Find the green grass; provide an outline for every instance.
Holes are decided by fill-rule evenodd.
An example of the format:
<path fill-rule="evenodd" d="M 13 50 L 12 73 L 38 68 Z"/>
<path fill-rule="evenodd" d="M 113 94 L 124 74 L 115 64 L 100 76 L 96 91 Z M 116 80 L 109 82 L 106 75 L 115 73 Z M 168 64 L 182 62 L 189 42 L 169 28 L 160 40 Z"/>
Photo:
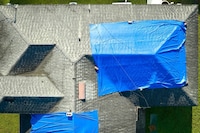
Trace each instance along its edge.
<path fill-rule="evenodd" d="M 124 2 L 124 0 L 22 0 L 24 1 L 20 0 L 10 0 L 10 3 L 30 4 L 69 4 L 67 3 L 74 1 L 72 2 L 77 2 L 79 4 L 111 4 L 113 2 Z M 132 2 L 134 4 L 146 4 L 146 0 L 129 0 L 129 2 Z"/>
<path fill-rule="evenodd" d="M 0 0 L 0 4 L 2 5 L 6 4 L 10 2 L 10 0 Z"/>
<path fill-rule="evenodd" d="M 150 114 L 157 114 L 157 122 L 156 129 L 157 133 L 191 133 L 192 131 L 192 107 L 155 107 L 146 110 L 146 133 L 150 133 L 149 127 L 150 125 Z"/>
<path fill-rule="evenodd" d="M 19 115 L 17 114 L 0 114 L 0 133 L 19 133 Z"/>
<path fill-rule="evenodd" d="M 198 2 L 198 0 L 169 0 L 167 1 L 172 1 L 176 3 L 189 4 L 199 3 Z"/>
<path fill-rule="evenodd" d="M 22 0 L 24 1 L 20 0 L 10 0 L 11 3 L 26 4 L 69 4 L 67 3 L 74 1 L 72 2 L 77 2 L 79 4 L 111 4 L 113 2 L 124 2 L 124 0 Z M 172 1 L 176 3 L 179 2 L 177 3 L 190 4 L 196 3 L 199 1 L 197 0 L 167 0 L 170 2 Z M 146 4 L 146 1 L 148 0 L 128 0 L 128 2 L 132 2 L 132 4 Z M 4 1 L 9 1 L 7 0 L 1 0 Z"/>
<path fill-rule="evenodd" d="M 15 4 L 69 4 L 67 3 L 74 1 L 72 2 L 77 2 L 79 4 L 111 4 L 113 2 L 124 2 L 124 0 L 0 0 L 0 4 L 5 4 L 9 2 Z M 198 3 L 198 0 L 167 0 L 170 2 L 172 1 L 176 3 L 189 4 L 190 4 Z M 148 0 L 128 0 L 128 2 L 132 2 L 132 4 L 146 4 L 146 1 Z"/>

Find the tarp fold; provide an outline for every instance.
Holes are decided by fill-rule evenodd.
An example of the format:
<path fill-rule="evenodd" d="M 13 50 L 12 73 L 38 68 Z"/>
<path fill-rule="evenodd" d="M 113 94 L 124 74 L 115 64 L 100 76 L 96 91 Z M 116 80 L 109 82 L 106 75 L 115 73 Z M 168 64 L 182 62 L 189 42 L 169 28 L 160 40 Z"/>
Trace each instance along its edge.
<path fill-rule="evenodd" d="M 67 116 L 65 112 L 52 113 L 46 114 L 32 114 L 31 117 L 31 123 L 32 127 L 31 129 L 31 133 L 98 133 L 98 113 L 95 109 L 94 111 L 79 113 L 73 113 L 73 115 L 71 116 Z"/>
<path fill-rule="evenodd" d="M 147 89 L 170 88 L 181 88 L 187 84 L 186 63 L 185 41 L 186 37 L 186 27 L 185 23 L 181 21 L 171 20 L 145 20 L 147 21 L 122 22 L 105 23 L 97 24 L 90 24 L 90 40 L 92 55 L 96 64 L 98 68 L 98 92 L 100 96 L 116 92 L 131 91 L 139 89 Z"/>

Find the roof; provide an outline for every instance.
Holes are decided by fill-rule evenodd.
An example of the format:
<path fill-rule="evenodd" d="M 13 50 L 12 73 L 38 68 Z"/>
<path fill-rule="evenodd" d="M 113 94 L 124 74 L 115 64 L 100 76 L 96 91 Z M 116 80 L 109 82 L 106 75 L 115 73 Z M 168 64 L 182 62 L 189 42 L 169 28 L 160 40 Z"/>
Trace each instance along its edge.
<path fill-rule="evenodd" d="M 77 61 L 83 55 L 87 54 L 91 54 L 89 42 L 89 24 L 93 24 L 105 22 L 137 20 L 144 20 L 173 19 L 177 20 L 186 21 L 191 14 L 197 9 L 197 5 L 175 6 L 162 6 L 163 8 L 159 5 L 95 5 L 28 5 L 24 6 L 20 5 L 17 10 L 17 14 L 16 23 L 13 24 L 13 28 L 18 32 L 22 39 L 28 44 L 55 44 L 63 53 L 73 61 Z M 0 10 L 6 19 L 5 22 L 7 22 L 14 19 L 14 9 L 8 6 L 1 6 Z"/>
<path fill-rule="evenodd" d="M 64 96 L 61 92 L 59 92 L 53 84 L 47 77 L 43 76 L 38 77 L 34 76 L 1 76 L 0 79 L 0 88 L 1 96 L 0 94 L 1 99 L 0 108 L 0 112 L 6 112 L 19 113 L 19 112 L 23 113 L 32 112 L 36 112 L 40 113 L 42 109 L 42 112 L 47 112 L 56 105 L 56 103 L 60 101 Z M 27 105 L 28 106 L 30 107 L 28 109 Z"/>
<path fill-rule="evenodd" d="M 1 96 L 8 96 L 13 97 L 11 96 L 29 97 L 29 96 L 36 97 L 63 97 L 64 95 L 56 89 L 56 88 L 48 78 L 44 76 L 45 77 L 31 76 L 32 77 L 24 76 L 1 76 L 0 79 L 1 84 L 0 85 Z"/>
<path fill-rule="evenodd" d="M 17 9 L 7 6 L 0 6 L 0 26 L 1 30 L 0 39 L 0 73 L 1 85 L 0 92 L 2 99 L 0 103 L 0 112 L 19 113 L 38 113 L 70 111 L 75 112 L 80 112 L 95 109 L 99 110 L 100 132 L 118 132 L 119 130 L 123 132 L 133 132 L 136 130 L 137 112 L 137 107 L 166 106 L 192 106 L 197 105 L 197 96 L 198 84 L 197 80 L 198 74 L 198 59 L 197 30 L 198 18 L 196 5 L 171 6 L 165 5 L 20 5 Z M 187 25 L 186 53 L 187 57 L 187 64 L 188 86 L 178 89 L 168 89 L 133 91 L 119 93 L 115 93 L 101 97 L 97 97 L 97 74 L 94 68 L 94 62 L 91 54 L 89 32 L 89 24 L 94 24 L 106 22 L 114 22 L 134 20 L 167 20 L 165 19 L 185 21 Z M 78 99 L 78 86 L 79 82 L 84 82 L 86 86 L 86 99 L 82 100 Z M 15 11 L 17 11 L 16 20 L 15 24 Z"/>
<path fill-rule="evenodd" d="M 83 110 L 76 107 L 82 102 L 77 99 L 77 90 L 78 82 L 84 80 L 88 85 L 91 90 L 97 89 L 96 75 L 93 62 L 91 55 L 89 32 L 89 24 L 94 24 L 106 22 L 117 22 L 133 20 L 176 20 L 185 21 L 187 24 L 187 38 L 186 43 L 188 86 L 184 87 L 177 92 L 173 90 L 165 90 L 161 91 L 153 90 L 145 90 L 137 92 L 127 92 L 134 95 L 127 95 L 123 94 L 116 96 L 121 99 L 124 96 L 137 105 L 146 107 L 162 105 L 165 106 L 192 106 L 197 104 L 197 92 L 198 88 L 197 77 L 198 66 L 197 63 L 198 59 L 197 42 L 197 26 L 198 22 L 197 7 L 196 5 L 171 6 L 165 5 L 19 5 L 17 10 L 9 6 L 0 6 L 0 15 L 1 31 L 0 40 L 1 45 L 0 56 L 0 73 L 3 78 L 19 78 L 15 75 L 26 76 L 46 76 L 52 84 L 47 86 L 55 89 L 55 92 L 59 92 L 64 95 L 63 99 L 56 104 L 56 106 L 49 111 L 77 110 L 78 111 Z M 37 55 L 37 48 L 30 49 L 33 45 L 40 46 L 56 46 L 49 48 L 41 48 L 41 51 L 34 65 L 31 62 L 27 63 L 25 55 L 28 50 L 33 51 L 31 56 Z M 94 95 L 87 95 L 92 99 L 87 102 L 92 103 L 98 102 L 98 98 L 94 90 Z M 13 23 L 15 19 L 15 11 L 17 11 L 16 19 L 16 23 Z M 159 99 L 158 92 L 160 97 L 165 96 L 167 97 L 164 99 Z M 167 102 L 174 98 L 174 102 Z M 26 112 L 30 113 L 32 107 Z M 35 97 L 31 93 L 29 97 Z M 15 94 L 16 98 L 21 95 Z M 27 65 L 24 69 L 23 65 Z M 92 70 L 91 75 L 89 70 Z M 180 97 L 179 93 L 183 94 Z M 80 107 L 84 105 L 83 102 Z M 16 83 L 18 80 L 14 80 Z"/>

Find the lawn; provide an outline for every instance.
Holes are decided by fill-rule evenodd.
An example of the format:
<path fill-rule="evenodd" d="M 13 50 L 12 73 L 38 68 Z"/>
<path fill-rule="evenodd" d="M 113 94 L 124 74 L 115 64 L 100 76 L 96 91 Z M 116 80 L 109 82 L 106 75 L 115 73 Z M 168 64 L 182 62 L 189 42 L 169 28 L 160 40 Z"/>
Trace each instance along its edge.
<path fill-rule="evenodd" d="M 146 133 L 184 133 L 191 133 L 192 131 L 192 107 L 153 107 L 155 108 L 147 109 L 146 116 Z M 153 125 L 157 128 L 154 129 L 154 132 L 150 132 L 150 119 L 150 114 L 156 114 L 157 116 L 157 122 L 152 124 L 151 125 Z M 196 132 L 195 132 L 193 133 L 198 133 Z"/>
<path fill-rule="evenodd" d="M 74 1 L 72 2 L 77 2 L 79 4 L 111 4 L 113 2 L 123 2 L 126 0 L 22 0 L 24 1 L 20 0 L 10 0 L 11 3 L 29 4 L 69 4 L 67 3 Z M 176 3 L 178 2 L 179 3 L 187 4 L 198 3 L 198 0 L 167 0 L 170 2 L 172 1 Z M 132 2 L 132 4 L 146 4 L 146 1 L 148 0 L 128 0 L 128 2 Z M 7 0 L 1 0 L 4 1 L 9 1 Z"/>
<path fill-rule="evenodd" d="M 0 114 L 0 133 L 19 133 L 19 115 L 17 114 Z"/>
<path fill-rule="evenodd" d="M 67 3 L 74 1 L 72 2 L 77 2 L 79 4 L 111 4 L 113 2 L 122 2 L 125 0 L 22 0 L 24 1 L 20 0 L 10 0 L 10 3 L 14 3 L 27 4 L 69 4 Z M 128 0 L 128 1 L 133 3 L 134 4 L 146 4 L 146 0 L 137 0 L 139 1 L 133 0 Z"/>

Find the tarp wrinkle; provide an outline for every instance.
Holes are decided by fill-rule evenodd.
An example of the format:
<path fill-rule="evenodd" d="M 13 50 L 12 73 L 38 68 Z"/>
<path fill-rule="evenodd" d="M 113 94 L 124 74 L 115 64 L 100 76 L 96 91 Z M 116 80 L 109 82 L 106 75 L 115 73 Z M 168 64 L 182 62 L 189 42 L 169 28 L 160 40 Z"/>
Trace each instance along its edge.
<path fill-rule="evenodd" d="M 186 32 L 186 28 L 185 23 L 181 21 L 171 20 L 148 20 L 144 21 L 135 21 L 131 24 L 124 22 L 103 23 L 90 25 L 90 42 L 93 56 L 95 63 L 99 68 L 98 73 L 98 92 L 99 96 L 101 96 L 112 93 L 117 92 L 127 91 L 131 91 L 143 88 L 153 89 L 162 88 L 181 88 L 185 86 L 187 81 L 186 66 L 186 55 L 185 48 Z"/>
<path fill-rule="evenodd" d="M 88 132 L 94 133 L 98 133 L 98 114 L 97 110 L 94 110 L 94 111 L 79 113 L 73 113 L 72 117 L 68 116 L 67 117 L 65 112 L 54 113 L 48 114 L 35 114 L 31 115 L 31 123 L 32 127 L 31 129 L 31 133 L 50 133 L 54 132 L 59 133 L 90 133 Z"/>

